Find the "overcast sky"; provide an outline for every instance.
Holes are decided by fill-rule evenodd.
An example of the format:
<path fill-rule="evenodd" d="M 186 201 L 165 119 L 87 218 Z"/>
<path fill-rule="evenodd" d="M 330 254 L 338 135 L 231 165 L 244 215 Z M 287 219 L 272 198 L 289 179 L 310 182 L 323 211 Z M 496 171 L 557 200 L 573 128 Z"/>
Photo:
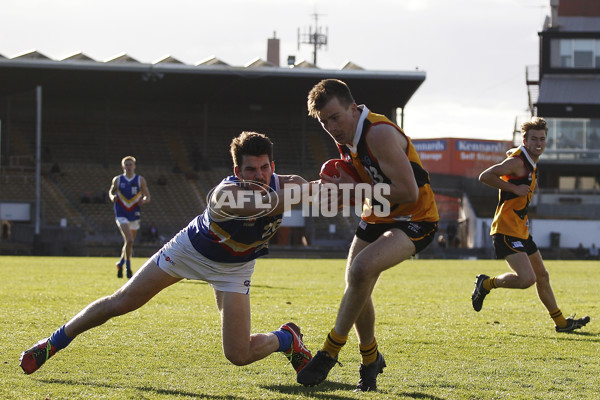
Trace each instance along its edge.
<path fill-rule="evenodd" d="M 412 71 L 416 68 L 427 73 L 426 80 L 410 100 L 405 110 L 405 131 L 412 138 L 441 137 L 462 137 L 510 140 L 517 115 L 527 116 L 526 66 L 538 65 L 538 33 L 549 10 L 549 0 L 253 0 L 6 0 L 2 0 L 0 15 L 0 54 L 10 58 L 34 48 L 52 59 L 61 59 L 80 51 L 96 60 L 103 61 L 124 52 L 141 62 L 149 63 L 169 54 L 187 64 L 195 64 L 213 55 L 233 66 L 242 66 L 256 57 L 266 58 L 267 39 L 275 33 L 281 42 L 281 65 L 285 64 L 289 54 L 312 62 L 312 47 L 308 45 L 297 46 L 297 32 L 315 24 L 313 14 L 319 14 L 319 25 L 328 29 L 329 45 L 317 53 L 319 68 L 339 69 L 349 60 L 368 70 Z"/>

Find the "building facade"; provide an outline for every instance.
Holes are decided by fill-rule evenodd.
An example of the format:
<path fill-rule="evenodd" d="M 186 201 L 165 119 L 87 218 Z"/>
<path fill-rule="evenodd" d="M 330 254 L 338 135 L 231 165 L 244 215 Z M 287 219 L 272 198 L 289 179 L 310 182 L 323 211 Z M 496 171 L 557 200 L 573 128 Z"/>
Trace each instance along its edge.
<path fill-rule="evenodd" d="M 537 100 L 530 101 L 532 115 L 544 117 L 549 123 L 547 148 L 540 162 L 546 172 L 542 178 L 541 187 L 566 191 L 599 191 L 600 185 L 600 2 L 591 0 L 551 0 L 551 15 L 547 17 L 540 35 L 539 74 L 537 81 L 528 79 L 530 99 L 538 93 Z"/>

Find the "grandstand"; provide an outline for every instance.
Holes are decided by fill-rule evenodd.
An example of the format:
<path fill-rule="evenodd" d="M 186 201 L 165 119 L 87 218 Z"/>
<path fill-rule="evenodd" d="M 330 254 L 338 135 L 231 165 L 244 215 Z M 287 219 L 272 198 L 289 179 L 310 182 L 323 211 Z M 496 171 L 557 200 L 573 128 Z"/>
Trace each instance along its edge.
<path fill-rule="evenodd" d="M 210 147 L 221 150 L 209 153 L 208 161 L 199 162 L 194 156 L 198 156 L 199 148 L 192 136 L 179 133 L 136 129 L 127 126 L 118 128 L 109 140 L 119 144 L 123 152 L 113 154 L 107 161 L 98 156 L 98 148 L 103 146 L 92 136 L 90 141 L 77 139 L 85 135 L 77 132 L 77 127 L 53 130 L 50 123 L 45 131 L 45 145 L 49 160 L 42 162 L 42 219 L 46 225 L 59 225 L 63 218 L 69 225 L 82 228 L 94 244 L 118 242 L 120 238 L 113 220 L 112 206 L 105 197 L 113 177 L 120 173 L 120 159 L 122 155 L 133 154 L 138 158 L 138 172 L 146 178 L 152 194 L 152 203 L 143 208 L 142 232 L 150 222 L 154 222 L 163 236 L 170 237 L 204 209 L 208 192 L 225 176 L 231 174 L 231 158 L 228 152 L 228 145 L 236 130 L 232 127 L 230 136 L 225 133 L 211 136 Z M 28 157 L 20 156 L 20 165 L 2 169 L 0 185 L 0 201 L 35 203 L 35 178 L 31 153 Z M 299 162 L 296 140 L 285 135 L 272 135 L 277 153 L 277 170 L 283 173 L 291 172 Z M 320 147 L 317 155 L 310 154 L 304 158 L 311 163 L 305 168 L 307 179 L 316 179 L 322 159 L 335 157 L 335 149 L 332 145 L 329 152 Z M 19 134 L 16 141 L 23 144 L 22 150 L 25 154 L 35 146 L 31 141 Z M 326 137 L 314 135 L 313 142 L 324 144 Z M 89 194 L 89 202 L 81 202 L 83 193 Z M 324 231 L 329 228 L 317 222 L 317 228 Z M 342 225 L 347 232 L 347 225 L 341 220 L 337 220 Z M 51 171 L 56 164 L 60 172 Z"/>
<path fill-rule="evenodd" d="M 122 241 L 113 219 L 112 205 L 104 201 L 102 193 L 108 191 L 112 177 L 120 173 L 120 160 L 125 154 L 137 157 L 137 172 L 147 179 L 153 201 L 142 210 L 142 226 L 136 247 L 136 256 L 156 251 L 157 244 L 147 240 L 144 232 L 151 222 L 155 223 L 161 236 L 168 239 L 204 209 L 207 192 L 232 171 L 229 142 L 243 130 L 263 132 L 274 140 L 276 172 L 300 174 L 308 180 L 317 179 L 321 164 L 328 159 L 338 157 L 337 149 L 315 120 L 307 116 L 305 101 L 309 89 L 319 80 L 330 77 L 343 79 L 350 84 L 357 99 L 394 120 L 398 108 L 403 108 L 425 78 L 423 71 L 397 72 L 354 69 L 328 70 L 271 66 L 232 67 L 222 63 L 211 63 L 195 66 L 174 63 L 144 64 L 132 59 L 117 63 L 78 59 L 58 61 L 33 53 L 12 59 L 0 59 L 0 124 L 2 135 L 0 165 L 0 201 L 35 204 L 36 116 L 35 86 L 42 87 L 41 196 L 41 253 L 52 254 L 117 255 Z M 329 252 L 345 251 L 355 227 L 355 218 L 338 216 L 332 219 L 306 217 L 304 245 L 282 236 L 273 240 L 274 245 L 292 253 L 297 245 L 303 251 L 324 249 Z M 0 253 L 11 253 L 19 242 L 33 247 L 33 217 L 28 221 L 12 223 L 12 242 L 0 241 Z M 81 202 L 82 194 L 88 192 L 90 202 Z"/>

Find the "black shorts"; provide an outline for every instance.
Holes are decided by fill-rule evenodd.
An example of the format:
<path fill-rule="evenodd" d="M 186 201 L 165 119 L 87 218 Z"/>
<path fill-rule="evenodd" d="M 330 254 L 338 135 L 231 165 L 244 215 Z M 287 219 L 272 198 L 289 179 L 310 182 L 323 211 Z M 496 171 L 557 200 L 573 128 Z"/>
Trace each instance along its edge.
<path fill-rule="evenodd" d="M 361 220 L 355 234 L 358 238 L 370 243 L 378 239 L 382 234 L 391 229 L 400 229 L 408 236 L 413 243 L 416 249 L 415 254 L 420 252 L 432 242 L 437 231 L 437 222 L 418 221 L 420 222 L 402 221 L 391 223 L 385 223 L 369 224 Z"/>
<path fill-rule="evenodd" d="M 530 234 L 526 241 L 525 239 L 499 234 L 492 235 L 495 252 L 497 259 L 504 259 L 509 255 L 521 252 L 525 252 L 529 255 L 531 255 L 538 251 L 538 249 Z"/>

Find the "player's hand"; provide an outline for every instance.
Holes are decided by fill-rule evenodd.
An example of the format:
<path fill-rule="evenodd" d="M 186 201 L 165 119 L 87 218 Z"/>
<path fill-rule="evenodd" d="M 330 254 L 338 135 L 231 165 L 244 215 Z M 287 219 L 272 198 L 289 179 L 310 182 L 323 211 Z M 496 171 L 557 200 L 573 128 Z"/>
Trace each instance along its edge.
<path fill-rule="evenodd" d="M 343 169 L 340 162 L 336 162 L 335 165 L 337 172 L 338 176 L 330 176 L 324 173 L 320 173 L 321 180 L 326 183 L 332 183 L 336 184 L 343 183 L 357 183 L 357 181 L 348 173 Z"/>

